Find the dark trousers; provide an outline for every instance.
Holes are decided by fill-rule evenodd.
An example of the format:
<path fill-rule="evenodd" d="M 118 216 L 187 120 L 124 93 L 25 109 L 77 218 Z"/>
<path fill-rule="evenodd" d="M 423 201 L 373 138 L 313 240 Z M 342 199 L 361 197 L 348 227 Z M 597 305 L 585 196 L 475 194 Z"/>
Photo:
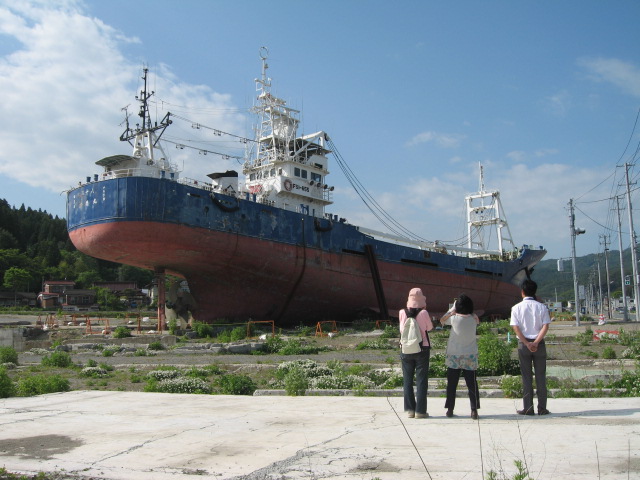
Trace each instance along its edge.
<path fill-rule="evenodd" d="M 401 358 L 403 377 L 404 403 L 404 410 L 423 414 L 427 412 L 427 399 L 428 377 L 430 358 L 430 348 L 426 347 L 420 352 L 412 354 L 401 354 Z M 414 393 L 414 375 L 416 390 Z"/>
<path fill-rule="evenodd" d="M 520 342 L 518 344 L 518 354 L 521 371 L 523 387 L 523 407 L 525 411 L 533 410 L 533 398 L 534 394 L 533 385 L 533 376 L 535 371 L 536 392 L 538 399 L 538 409 L 547 409 L 546 362 L 547 355 L 545 342 L 541 341 L 536 352 L 531 352 L 525 345 Z"/>
<path fill-rule="evenodd" d="M 447 368 L 447 387 L 445 408 L 453 410 L 455 406 L 457 388 L 461 372 L 464 377 L 468 390 L 468 394 L 472 411 L 480 408 L 480 402 L 479 389 L 475 370 L 470 370 Z"/>

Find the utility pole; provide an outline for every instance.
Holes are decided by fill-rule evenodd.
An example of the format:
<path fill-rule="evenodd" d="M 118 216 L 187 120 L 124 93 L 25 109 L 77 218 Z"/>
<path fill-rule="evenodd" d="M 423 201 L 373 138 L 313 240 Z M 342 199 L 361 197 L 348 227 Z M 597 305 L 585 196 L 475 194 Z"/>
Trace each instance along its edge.
<path fill-rule="evenodd" d="M 576 272 L 576 263 L 575 240 L 577 235 L 585 233 L 585 229 L 575 229 L 575 223 L 574 206 L 573 199 L 570 199 L 569 204 L 570 215 L 569 213 L 570 222 L 571 248 L 574 290 L 574 295 L 576 319 L 576 326 L 580 326 L 580 316 L 581 312 L 580 307 L 580 301 L 578 291 L 578 282 Z"/>
<path fill-rule="evenodd" d="M 602 292 L 601 275 L 600 263 L 598 260 L 598 282 L 599 302 L 599 312 L 600 314 L 604 314 L 603 305 L 603 296 Z"/>
<path fill-rule="evenodd" d="M 629 172 L 629 164 L 625 162 L 625 174 L 626 182 L 627 202 L 629 223 L 631 244 L 630 249 L 631 247 L 632 268 L 633 274 L 634 299 L 635 311 L 635 320 L 636 322 L 640 321 L 640 312 L 638 306 L 638 302 L 640 298 L 638 280 L 638 268 L 636 254 L 636 239 L 634 230 L 632 208 L 630 193 Z"/>
<path fill-rule="evenodd" d="M 628 312 L 626 295 L 625 290 L 625 278 L 623 258 L 622 241 L 621 221 L 620 216 L 620 211 L 619 198 L 617 195 L 616 198 L 617 216 L 618 222 L 618 228 L 619 250 L 620 263 L 621 279 L 621 284 L 623 303 L 623 319 L 625 322 L 628 321 Z"/>
<path fill-rule="evenodd" d="M 611 303 L 610 280 L 609 272 L 608 255 L 608 250 L 607 242 L 608 240 L 607 235 L 602 234 L 601 237 L 603 241 L 604 249 L 605 267 L 606 271 L 607 291 L 607 313 L 608 319 L 611 319 Z"/>

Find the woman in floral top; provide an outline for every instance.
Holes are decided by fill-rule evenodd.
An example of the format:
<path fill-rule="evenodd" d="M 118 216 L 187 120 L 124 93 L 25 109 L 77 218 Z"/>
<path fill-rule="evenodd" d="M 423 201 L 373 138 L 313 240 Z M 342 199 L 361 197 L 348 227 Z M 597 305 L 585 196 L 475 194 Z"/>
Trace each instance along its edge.
<path fill-rule="evenodd" d="M 451 327 L 446 353 L 447 379 L 447 393 L 445 407 L 447 409 L 446 416 L 452 418 L 455 405 L 457 385 L 461 374 L 463 375 L 467 386 L 471 407 L 471 418 L 478 419 L 477 411 L 480 407 L 479 390 L 476 375 L 476 371 L 478 367 L 478 348 L 476 338 L 476 326 L 479 322 L 478 318 L 473 312 L 473 302 L 467 295 L 461 294 L 456 300 L 452 309 L 447 312 L 441 319 L 442 323 Z"/>

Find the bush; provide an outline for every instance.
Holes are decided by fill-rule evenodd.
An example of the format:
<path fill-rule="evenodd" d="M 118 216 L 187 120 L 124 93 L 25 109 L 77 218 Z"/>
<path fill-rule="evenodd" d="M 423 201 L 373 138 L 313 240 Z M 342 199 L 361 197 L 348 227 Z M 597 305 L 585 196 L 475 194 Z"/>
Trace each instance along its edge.
<path fill-rule="evenodd" d="M 11 363 L 18 364 L 18 354 L 14 348 L 9 346 L 0 347 L 0 364 L 5 363 Z"/>
<path fill-rule="evenodd" d="M 522 380 L 521 376 L 503 375 L 500 381 L 500 385 L 504 395 L 507 398 L 521 398 L 523 395 L 523 389 Z"/>
<path fill-rule="evenodd" d="M 0 398 L 8 398 L 14 396 L 16 392 L 15 386 L 13 382 L 7 373 L 5 368 L 0 367 Z"/>
<path fill-rule="evenodd" d="M 354 375 L 342 375 L 338 376 L 323 376 L 314 378 L 309 382 L 311 387 L 317 389 L 363 389 L 376 387 L 375 386 L 372 381 L 365 377 Z"/>
<path fill-rule="evenodd" d="M 640 344 L 636 345 L 634 345 L 624 350 L 621 354 L 622 358 L 633 359 L 640 359 Z"/>
<path fill-rule="evenodd" d="M 493 335 L 483 335 L 478 339 L 479 361 L 478 375 L 483 376 L 491 376 L 508 374 L 509 375 L 516 375 L 520 373 L 519 362 L 511 359 L 511 347 L 502 339 Z"/>
<path fill-rule="evenodd" d="M 216 385 L 221 388 L 221 393 L 231 395 L 253 395 L 257 387 L 251 378 L 245 375 L 231 374 L 227 374 L 217 378 Z"/>
<path fill-rule="evenodd" d="M 108 375 L 108 371 L 100 367 L 94 366 L 92 367 L 86 367 L 81 370 L 81 375 L 94 378 L 98 378 L 103 377 Z"/>
<path fill-rule="evenodd" d="M 300 366 L 296 366 L 292 368 L 285 374 L 284 379 L 285 390 L 288 396 L 304 396 L 309 384 L 306 374 Z"/>
<path fill-rule="evenodd" d="M 307 378 L 311 378 L 328 375 L 332 375 L 332 369 L 327 366 L 319 364 L 313 360 L 307 359 L 290 361 L 279 364 L 275 372 L 275 377 L 280 380 L 284 380 L 289 371 L 298 368 L 302 370 Z"/>
<path fill-rule="evenodd" d="M 231 334 L 230 330 L 223 330 L 218 334 L 216 338 L 218 342 L 223 343 L 227 343 L 231 342 Z"/>
<path fill-rule="evenodd" d="M 189 377 L 180 377 L 176 378 L 173 378 L 160 381 L 156 385 L 157 392 L 168 393 L 208 394 L 211 393 L 211 388 L 207 382 L 199 378 Z"/>
<path fill-rule="evenodd" d="M 368 340 L 360 343 L 355 346 L 356 350 L 369 350 L 367 349 L 376 350 L 386 350 L 396 348 L 385 338 L 379 337 L 378 339 L 372 340 Z"/>
<path fill-rule="evenodd" d="M 246 328 L 242 327 L 237 327 L 230 331 L 230 340 L 233 342 L 242 340 L 246 338 Z"/>
<path fill-rule="evenodd" d="M 169 334 L 174 335 L 176 335 L 178 330 L 177 321 L 175 318 L 172 318 L 168 323 L 168 330 Z"/>
<path fill-rule="evenodd" d="M 476 326 L 476 334 L 479 335 L 488 335 L 492 333 L 490 329 L 494 328 L 494 324 L 491 322 L 482 322 Z"/>
<path fill-rule="evenodd" d="M 69 381 L 60 375 L 43 375 L 41 374 L 20 379 L 18 382 L 16 391 L 18 396 L 26 397 L 50 393 L 62 392 L 66 392 L 70 390 L 70 386 Z"/>
<path fill-rule="evenodd" d="M 194 322 L 193 327 L 193 331 L 195 331 L 199 338 L 204 338 L 213 337 L 214 331 L 212 325 L 199 322 Z"/>
<path fill-rule="evenodd" d="M 429 373 L 429 377 L 434 378 L 446 378 L 447 372 L 447 368 L 445 364 L 446 355 L 442 353 L 437 353 L 430 356 Z"/>
<path fill-rule="evenodd" d="M 70 354 L 66 352 L 62 351 L 58 351 L 50 354 L 51 355 L 46 355 L 42 358 L 41 363 L 43 366 L 65 368 L 69 367 L 73 364 Z"/>
<path fill-rule="evenodd" d="M 131 332 L 129 328 L 123 325 L 117 327 L 116 328 L 113 333 L 113 338 L 125 338 L 130 337 L 132 336 Z"/>
<path fill-rule="evenodd" d="M 399 338 L 400 336 L 399 326 L 396 325 L 386 324 L 383 332 L 380 338 L 386 338 L 384 339 L 393 338 Z"/>
<path fill-rule="evenodd" d="M 286 342 L 279 335 L 275 335 L 277 336 L 268 337 L 266 341 L 265 347 L 264 349 L 266 353 L 276 353 L 283 348 Z"/>
<path fill-rule="evenodd" d="M 640 396 L 640 363 L 636 363 L 636 368 L 634 372 L 624 371 L 621 378 L 611 383 L 610 387 L 612 388 L 623 389 L 618 393 L 622 396 L 629 397 L 636 397 Z"/>
<path fill-rule="evenodd" d="M 615 359 L 616 357 L 616 353 L 612 346 L 608 345 L 603 349 L 602 356 L 603 359 Z"/>
<path fill-rule="evenodd" d="M 182 376 L 182 374 L 179 370 L 173 369 L 167 369 L 163 370 L 157 370 L 151 371 L 147 373 L 147 377 L 154 379 L 158 381 L 164 381 L 162 380 L 173 379 Z"/>
<path fill-rule="evenodd" d="M 306 326 L 302 324 L 297 327 L 296 326 L 297 334 L 298 336 L 303 337 L 311 336 L 314 334 L 315 330 L 314 328 L 310 326 Z"/>
<path fill-rule="evenodd" d="M 310 345 L 303 345 L 299 339 L 290 339 L 285 341 L 283 346 L 275 353 L 282 355 L 301 355 L 316 354 L 321 351 L 325 351 L 328 349 L 325 347 Z"/>
<path fill-rule="evenodd" d="M 151 342 L 148 346 L 148 350 L 156 351 L 165 350 L 166 347 L 162 344 L 162 342 L 158 340 L 158 341 Z"/>
<path fill-rule="evenodd" d="M 628 332 L 621 328 L 619 331 L 618 339 L 618 343 L 624 346 L 636 346 L 640 345 L 640 330 L 632 331 Z"/>
<path fill-rule="evenodd" d="M 576 336 L 576 340 L 579 344 L 583 346 L 587 346 L 592 342 L 593 338 L 593 330 L 589 327 L 587 327 L 585 331 L 586 332 L 578 333 Z"/>
<path fill-rule="evenodd" d="M 110 357 L 121 350 L 121 347 L 117 345 L 110 345 L 110 346 L 103 348 L 102 355 L 102 356 L 106 357 Z"/>

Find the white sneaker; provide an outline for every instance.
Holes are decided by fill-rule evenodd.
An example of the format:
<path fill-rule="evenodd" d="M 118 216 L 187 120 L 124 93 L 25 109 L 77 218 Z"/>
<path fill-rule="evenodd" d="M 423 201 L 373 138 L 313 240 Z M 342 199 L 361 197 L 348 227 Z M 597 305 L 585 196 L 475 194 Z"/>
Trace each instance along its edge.
<path fill-rule="evenodd" d="M 409 419 L 410 418 L 414 418 L 415 416 L 415 412 L 413 411 L 408 411 L 406 412 Z"/>

